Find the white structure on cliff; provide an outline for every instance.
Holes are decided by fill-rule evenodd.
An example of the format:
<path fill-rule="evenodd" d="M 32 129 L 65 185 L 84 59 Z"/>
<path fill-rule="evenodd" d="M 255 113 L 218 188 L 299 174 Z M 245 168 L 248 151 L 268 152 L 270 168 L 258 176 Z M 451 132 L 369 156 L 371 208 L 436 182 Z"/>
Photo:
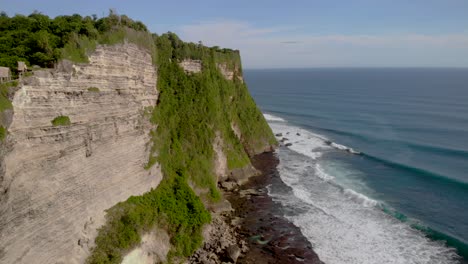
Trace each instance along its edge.
<path fill-rule="evenodd" d="M 0 67 L 0 83 L 8 81 L 12 80 L 11 79 L 11 73 L 10 68 L 6 67 Z"/>

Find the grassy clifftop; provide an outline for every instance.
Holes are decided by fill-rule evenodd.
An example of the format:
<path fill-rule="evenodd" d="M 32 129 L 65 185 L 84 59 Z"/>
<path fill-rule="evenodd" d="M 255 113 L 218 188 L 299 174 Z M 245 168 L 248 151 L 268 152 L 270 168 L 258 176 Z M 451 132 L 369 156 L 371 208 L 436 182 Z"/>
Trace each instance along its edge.
<path fill-rule="evenodd" d="M 124 15 L 120 16 L 111 12 L 109 16 L 98 19 L 95 15 L 83 17 L 77 14 L 69 16 L 58 16 L 52 19 L 46 15 L 36 12 L 26 16 L 18 14 L 10 18 L 5 12 L 0 12 L 0 66 L 10 67 L 14 75 L 16 72 L 17 61 L 24 61 L 29 66 L 36 65 L 40 67 L 52 67 L 57 60 L 70 55 L 77 55 L 86 45 L 91 46 L 95 40 L 99 39 L 101 43 L 106 41 L 106 33 L 111 31 L 117 27 L 124 28 L 129 28 L 135 31 L 148 33 L 147 27 L 140 22 L 131 19 Z M 80 58 L 87 58 L 82 53 Z M 113 33 L 112 36 L 118 35 Z M 83 39 L 87 40 L 87 44 Z"/>

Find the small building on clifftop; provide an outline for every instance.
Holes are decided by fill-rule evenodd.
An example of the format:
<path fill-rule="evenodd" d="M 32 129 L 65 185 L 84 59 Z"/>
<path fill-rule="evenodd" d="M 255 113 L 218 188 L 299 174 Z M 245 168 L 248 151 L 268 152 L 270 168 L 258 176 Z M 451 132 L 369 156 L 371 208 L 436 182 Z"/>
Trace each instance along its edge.
<path fill-rule="evenodd" d="M 0 67 L 0 83 L 7 82 L 5 81 L 10 81 L 11 79 L 11 73 L 10 68 L 6 67 Z"/>
<path fill-rule="evenodd" d="M 21 76 L 22 76 L 24 72 L 25 73 L 27 70 L 27 64 L 26 66 L 25 62 L 21 61 L 16 62 L 18 63 L 18 69 L 17 67 L 18 75 Z"/>

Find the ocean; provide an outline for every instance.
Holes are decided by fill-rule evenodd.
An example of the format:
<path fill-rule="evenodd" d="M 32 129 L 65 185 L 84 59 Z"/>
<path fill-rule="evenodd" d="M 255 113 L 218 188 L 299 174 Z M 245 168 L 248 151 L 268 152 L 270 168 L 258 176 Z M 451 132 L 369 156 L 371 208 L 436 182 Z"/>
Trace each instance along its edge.
<path fill-rule="evenodd" d="M 363 69 L 319 69 L 245 70 L 244 75 L 250 91 L 282 145 L 277 151 L 280 162 L 278 166 L 281 179 L 289 188 L 268 187 L 269 195 L 277 202 L 283 204 L 285 217 L 299 227 L 324 263 L 467 263 L 468 255 L 468 69 L 419 69 L 413 68 Z"/>

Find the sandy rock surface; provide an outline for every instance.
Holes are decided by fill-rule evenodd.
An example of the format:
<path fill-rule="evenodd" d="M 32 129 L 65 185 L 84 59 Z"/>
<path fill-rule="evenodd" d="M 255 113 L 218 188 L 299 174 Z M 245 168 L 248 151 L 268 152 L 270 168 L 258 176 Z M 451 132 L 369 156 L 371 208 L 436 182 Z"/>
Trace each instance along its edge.
<path fill-rule="evenodd" d="M 185 71 L 187 73 L 196 73 L 201 72 L 202 68 L 202 63 L 200 60 L 196 60 L 186 59 L 179 63 L 179 64 Z"/>
<path fill-rule="evenodd" d="M 149 154 L 149 130 L 152 126 L 143 115 L 145 107 L 154 105 L 158 95 L 156 88 L 156 72 L 149 53 L 132 44 L 123 44 L 114 46 L 98 46 L 87 64 L 62 63 L 56 70 L 43 71 L 28 79 L 16 93 L 13 100 L 14 112 L 12 123 L 8 129 L 13 148 L 2 156 L 4 169 L 0 176 L 0 230 L 0 263 L 83 263 L 91 248 L 99 226 L 104 223 L 105 210 L 132 195 L 140 195 L 157 186 L 163 177 L 157 164 L 150 170 L 143 169 Z M 53 126 L 50 121 L 61 115 L 70 117 L 70 126 Z M 100 91 L 89 91 L 90 87 L 97 87 Z"/>

